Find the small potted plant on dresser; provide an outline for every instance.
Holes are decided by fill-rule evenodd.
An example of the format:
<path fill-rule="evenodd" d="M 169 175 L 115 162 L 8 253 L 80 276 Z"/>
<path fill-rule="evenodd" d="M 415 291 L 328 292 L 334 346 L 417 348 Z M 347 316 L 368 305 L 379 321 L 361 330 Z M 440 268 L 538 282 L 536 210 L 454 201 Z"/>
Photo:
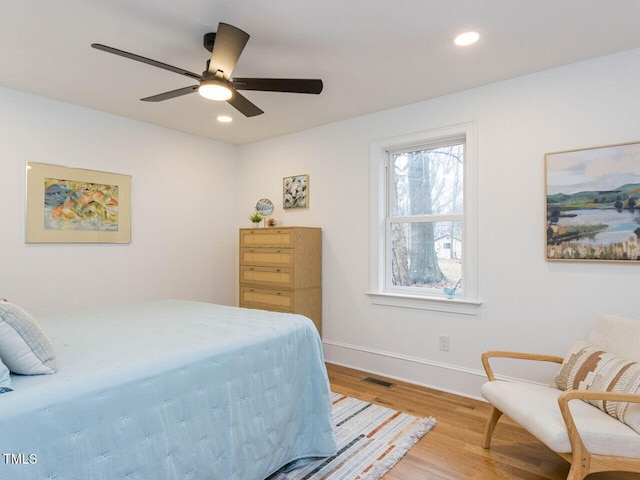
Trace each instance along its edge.
<path fill-rule="evenodd" d="M 259 224 L 263 217 L 258 213 L 256 212 L 249 217 L 249 220 L 253 223 L 256 228 L 260 225 Z"/>

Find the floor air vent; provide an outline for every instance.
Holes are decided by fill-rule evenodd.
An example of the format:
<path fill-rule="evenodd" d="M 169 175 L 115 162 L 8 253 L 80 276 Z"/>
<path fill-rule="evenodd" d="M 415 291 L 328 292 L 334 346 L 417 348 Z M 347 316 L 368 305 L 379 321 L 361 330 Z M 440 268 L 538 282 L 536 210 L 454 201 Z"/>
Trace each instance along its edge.
<path fill-rule="evenodd" d="M 395 384 L 389 382 L 374 378 L 370 377 L 366 377 L 361 381 L 381 386 L 386 388 L 390 388 L 394 386 Z"/>

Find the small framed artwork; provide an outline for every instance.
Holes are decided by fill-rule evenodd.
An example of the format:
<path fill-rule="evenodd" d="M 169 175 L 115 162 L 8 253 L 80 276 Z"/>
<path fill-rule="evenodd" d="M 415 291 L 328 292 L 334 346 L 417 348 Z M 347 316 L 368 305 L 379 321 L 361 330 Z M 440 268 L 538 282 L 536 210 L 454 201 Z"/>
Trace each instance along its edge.
<path fill-rule="evenodd" d="M 306 208 L 309 206 L 309 174 L 304 174 L 302 175 L 289 176 L 283 178 L 283 209 Z"/>
<path fill-rule="evenodd" d="M 31 162 L 27 162 L 26 235 L 26 243 L 131 243 L 130 207 L 131 185 L 131 177 L 126 175 Z"/>
<path fill-rule="evenodd" d="M 545 154 L 546 180 L 546 259 L 550 261 L 631 262 L 640 263 L 640 143 L 621 144 Z"/>

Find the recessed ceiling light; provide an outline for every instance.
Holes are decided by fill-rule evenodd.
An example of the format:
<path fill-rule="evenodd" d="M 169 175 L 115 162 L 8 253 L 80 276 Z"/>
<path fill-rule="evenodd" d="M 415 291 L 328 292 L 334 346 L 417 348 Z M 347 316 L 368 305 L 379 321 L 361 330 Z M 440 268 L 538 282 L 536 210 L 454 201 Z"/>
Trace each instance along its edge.
<path fill-rule="evenodd" d="M 470 45 L 478 41 L 479 37 L 480 37 L 479 33 L 472 31 L 466 32 L 459 35 L 454 39 L 454 43 L 459 46 L 465 46 Z"/>
<path fill-rule="evenodd" d="M 225 115 L 221 115 L 217 117 L 217 120 L 222 123 L 227 123 L 232 122 L 232 117 Z"/>

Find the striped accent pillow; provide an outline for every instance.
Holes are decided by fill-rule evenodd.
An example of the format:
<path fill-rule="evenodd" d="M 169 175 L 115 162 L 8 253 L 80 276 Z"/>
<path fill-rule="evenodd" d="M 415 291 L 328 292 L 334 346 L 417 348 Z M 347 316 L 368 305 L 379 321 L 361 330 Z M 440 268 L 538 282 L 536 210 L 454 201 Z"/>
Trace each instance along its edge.
<path fill-rule="evenodd" d="M 620 358 L 582 340 L 577 340 L 571 347 L 566 355 L 561 368 L 554 378 L 552 386 L 561 390 L 577 389 L 582 390 L 605 391 L 624 393 L 640 393 L 640 363 Z M 640 403 L 615 402 L 596 400 L 587 401 L 640 433 Z"/>

